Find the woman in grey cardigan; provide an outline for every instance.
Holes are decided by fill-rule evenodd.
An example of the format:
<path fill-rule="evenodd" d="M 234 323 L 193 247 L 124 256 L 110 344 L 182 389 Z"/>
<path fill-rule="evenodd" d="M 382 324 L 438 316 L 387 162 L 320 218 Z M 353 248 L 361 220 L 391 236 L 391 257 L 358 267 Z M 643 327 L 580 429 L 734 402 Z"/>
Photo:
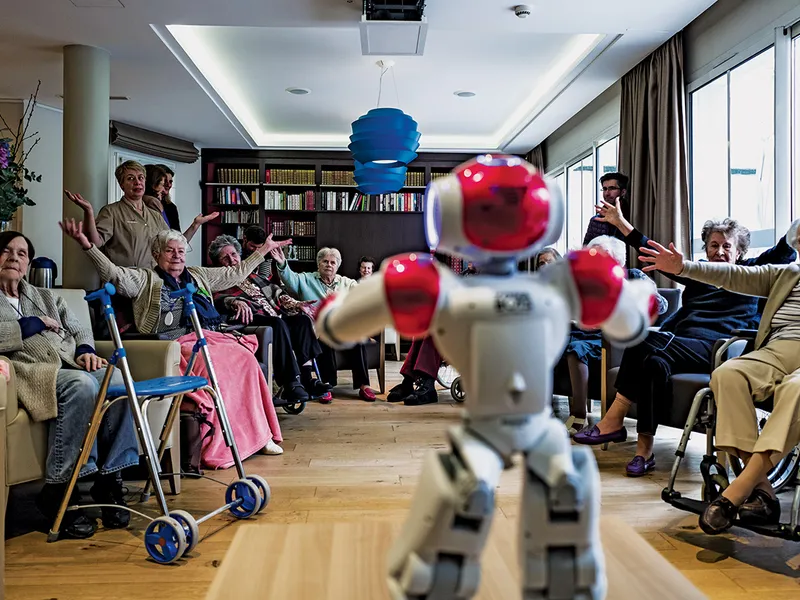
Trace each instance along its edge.
<path fill-rule="evenodd" d="M 53 520 L 65 492 L 80 451 L 100 386 L 106 372 L 107 362 L 96 355 L 91 331 L 83 327 L 62 298 L 45 289 L 33 287 L 23 279 L 34 254 L 33 244 L 21 232 L 0 232 L 0 353 L 6 356 L 14 367 L 19 400 L 33 421 L 49 421 L 48 454 L 46 460 L 46 484 L 37 499 L 37 506 L 48 519 Z M 126 403 L 116 403 L 106 412 L 88 463 L 81 468 L 80 477 L 100 472 L 90 494 L 97 503 L 125 506 L 122 482 L 117 476 L 122 469 L 138 464 L 138 449 L 131 415 Z M 66 512 L 61 535 L 76 538 L 88 538 L 96 531 L 96 521 L 80 510 Z M 102 518 L 105 528 L 125 528 L 130 517 L 126 509 L 102 508 Z M 116 370 L 110 385 L 122 385 L 122 378 Z M 71 504 L 78 502 L 75 491 Z"/>
<path fill-rule="evenodd" d="M 704 512 L 698 522 L 707 534 L 719 534 L 731 527 L 737 517 L 742 521 L 757 524 L 777 524 L 780 520 L 780 505 L 766 475 L 800 440 L 800 267 L 796 263 L 785 265 L 744 266 L 722 263 L 686 261 L 671 243 L 668 249 L 650 240 L 650 248 L 641 248 L 643 262 L 650 263 L 644 271 L 658 270 L 712 285 L 734 292 L 768 299 L 761 318 L 754 351 L 725 362 L 712 373 L 711 385 L 717 407 L 716 446 L 746 462 L 745 469 Z M 774 408 L 760 435 L 753 404 L 773 396 Z M 800 248 L 799 220 L 794 222 L 785 240 L 795 248 Z"/>

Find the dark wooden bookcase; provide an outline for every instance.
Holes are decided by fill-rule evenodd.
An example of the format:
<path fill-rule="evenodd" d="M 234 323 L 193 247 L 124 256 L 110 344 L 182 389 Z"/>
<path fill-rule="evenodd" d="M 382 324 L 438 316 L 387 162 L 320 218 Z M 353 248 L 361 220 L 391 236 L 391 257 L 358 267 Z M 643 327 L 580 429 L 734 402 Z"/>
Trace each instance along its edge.
<path fill-rule="evenodd" d="M 210 242 L 220 234 L 227 233 L 241 240 L 245 227 L 258 223 L 277 239 L 293 237 L 292 253 L 289 257 L 293 269 L 300 271 L 316 270 L 316 251 L 323 247 L 337 247 L 342 254 L 343 263 L 339 273 L 356 278 L 361 255 L 372 255 L 379 262 L 393 254 L 406 251 L 428 251 L 425 239 L 422 206 L 423 191 L 431 179 L 449 172 L 452 168 L 474 156 L 474 154 L 422 153 L 409 167 L 405 186 L 396 195 L 368 196 L 359 193 L 352 179 L 353 161 L 349 152 L 293 151 L 261 151 L 226 149 L 203 149 L 201 155 L 201 188 L 203 213 L 219 211 L 222 215 L 202 228 L 203 264 L 209 265 L 207 249 Z"/>

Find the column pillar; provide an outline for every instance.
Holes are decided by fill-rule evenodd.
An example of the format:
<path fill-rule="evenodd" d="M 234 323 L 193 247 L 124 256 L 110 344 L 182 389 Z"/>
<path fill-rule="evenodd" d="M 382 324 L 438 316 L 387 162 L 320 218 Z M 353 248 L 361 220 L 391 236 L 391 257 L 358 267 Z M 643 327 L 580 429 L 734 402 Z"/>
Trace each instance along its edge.
<path fill-rule="evenodd" d="M 65 189 L 79 193 L 93 205 L 96 214 L 108 201 L 109 137 L 110 55 L 103 49 L 79 45 L 64 46 L 63 101 L 63 177 Z M 63 265 L 61 277 L 63 287 L 91 290 L 99 286 L 99 277 L 79 246 L 71 239 L 66 236 L 63 242 Z M 64 218 L 83 219 L 83 213 L 64 196 L 62 213 Z"/>

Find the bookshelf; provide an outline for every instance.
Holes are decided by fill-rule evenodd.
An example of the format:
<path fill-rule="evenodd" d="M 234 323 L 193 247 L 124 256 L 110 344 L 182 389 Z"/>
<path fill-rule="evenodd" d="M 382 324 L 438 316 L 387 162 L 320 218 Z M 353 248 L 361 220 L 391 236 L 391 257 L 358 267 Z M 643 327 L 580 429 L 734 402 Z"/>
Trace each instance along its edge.
<path fill-rule="evenodd" d="M 373 255 L 379 262 L 392 254 L 405 251 L 427 251 L 422 214 L 424 189 L 431 180 L 449 173 L 454 167 L 475 155 L 469 154 L 422 153 L 409 167 L 404 188 L 393 194 L 367 195 L 359 192 L 353 179 L 353 161 L 349 152 L 271 151 L 227 149 L 203 149 L 201 155 L 201 194 L 204 213 L 218 211 L 222 214 L 203 228 L 203 248 L 207 249 L 211 240 L 224 232 L 241 240 L 246 227 L 253 224 L 262 226 L 277 239 L 293 237 L 294 243 L 287 252 L 292 268 L 299 271 L 316 270 L 316 250 L 333 245 L 343 253 L 343 263 L 339 273 L 356 278 L 360 255 Z M 207 252 L 203 252 L 203 265 L 209 265 Z"/>

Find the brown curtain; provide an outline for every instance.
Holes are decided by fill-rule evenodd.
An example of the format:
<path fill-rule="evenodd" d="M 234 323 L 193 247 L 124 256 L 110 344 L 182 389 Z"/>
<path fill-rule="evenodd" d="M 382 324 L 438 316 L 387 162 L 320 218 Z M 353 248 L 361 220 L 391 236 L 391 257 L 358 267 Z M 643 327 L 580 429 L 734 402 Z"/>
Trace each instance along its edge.
<path fill-rule="evenodd" d="M 542 173 L 546 172 L 545 171 L 545 158 L 543 145 L 539 144 L 534 148 L 525 156 L 525 160 L 526 160 Z"/>
<path fill-rule="evenodd" d="M 622 78 L 621 116 L 619 146 L 619 170 L 630 176 L 630 222 L 651 239 L 666 245 L 672 242 L 686 255 L 691 255 L 691 236 L 688 230 L 689 210 L 686 110 L 682 33 L 678 33 L 636 66 Z M 656 283 L 663 288 L 676 285 L 661 274 L 656 274 Z M 629 266 L 640 266 L 637 252 L 631 249 Z"/>

